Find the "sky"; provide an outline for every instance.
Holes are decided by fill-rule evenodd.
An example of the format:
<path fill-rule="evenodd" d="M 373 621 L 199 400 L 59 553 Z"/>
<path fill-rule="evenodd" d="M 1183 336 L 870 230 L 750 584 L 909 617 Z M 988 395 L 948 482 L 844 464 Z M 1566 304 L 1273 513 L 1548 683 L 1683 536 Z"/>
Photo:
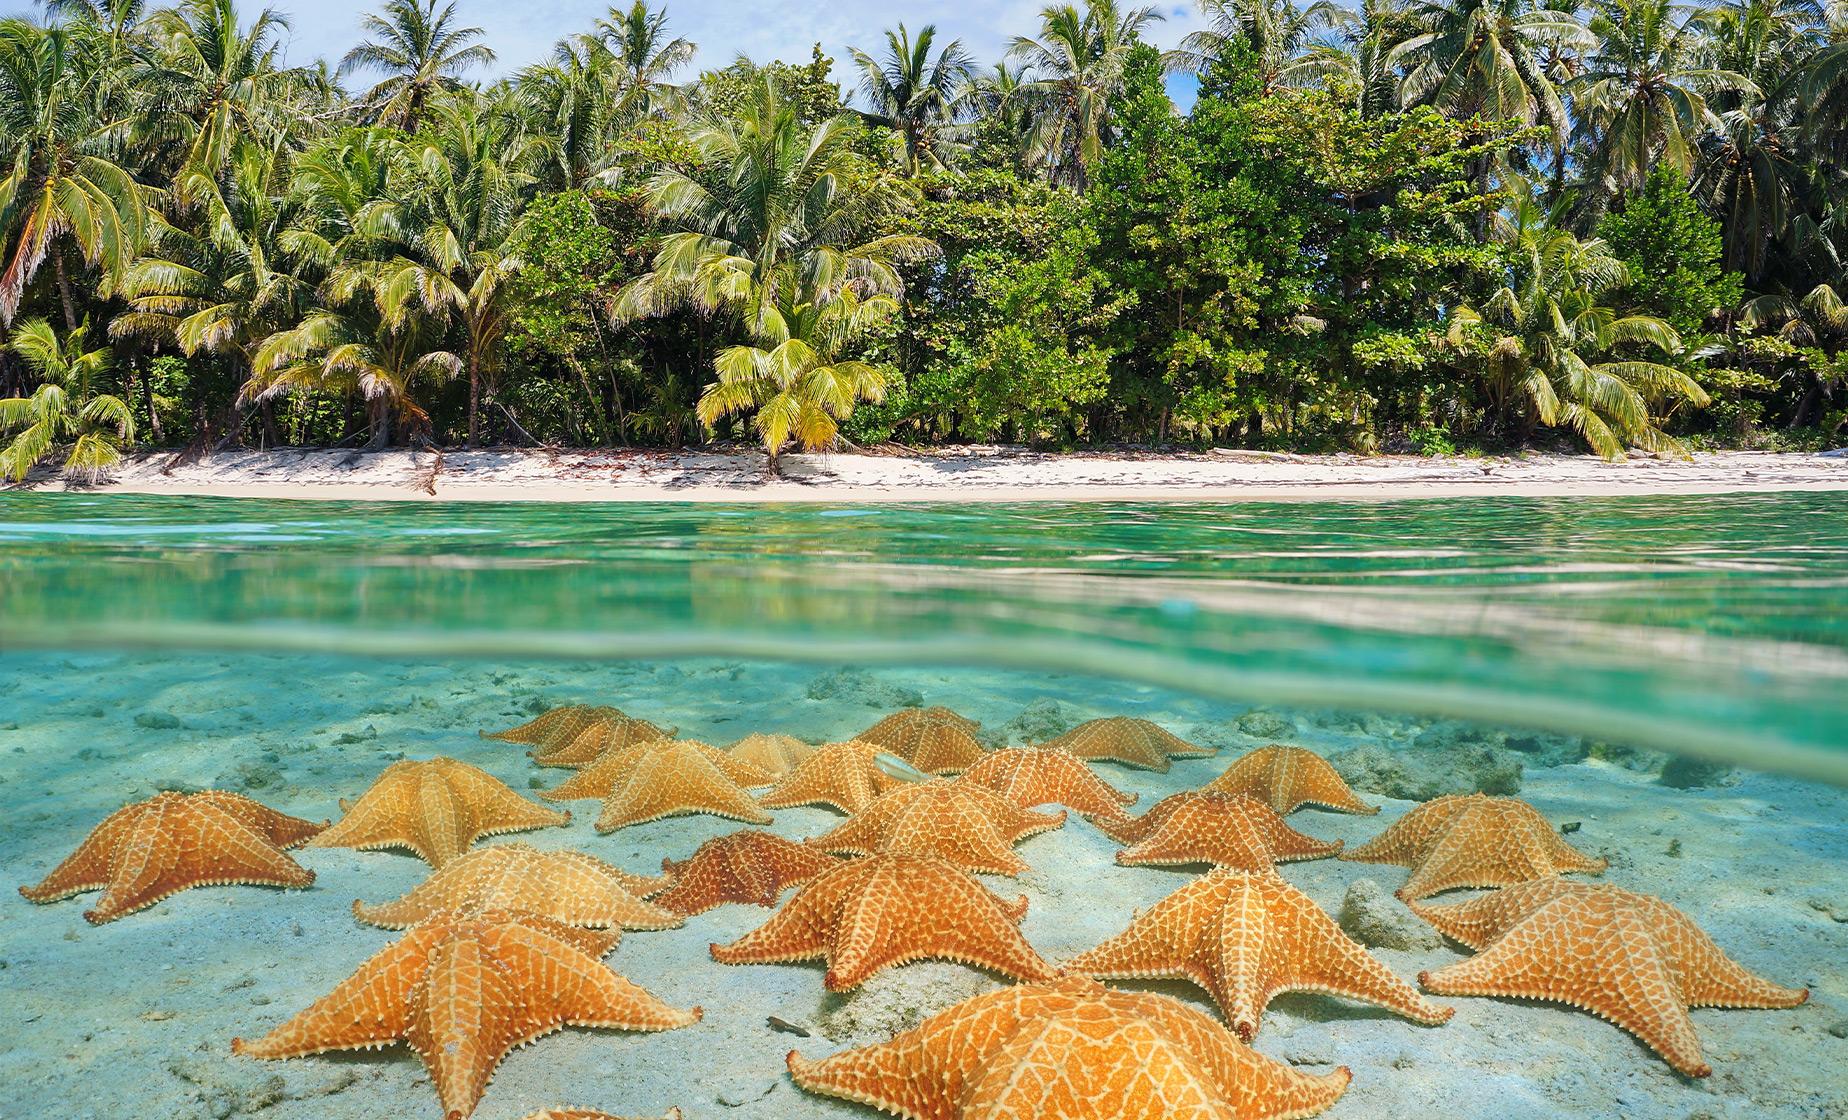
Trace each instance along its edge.
<path fill-rule="evenodd" d="M 835 59 L 835 77 L 851 89 L 854 84 L 848 47 L 857 46 L 877 56 L 883 44 L 883 31 L 902 18 L 914 33 L 925 24 L 936 24 L 940 43 L 959 37 L 983 68 L 1000 58 L 1015 36 L 1037 34 L 1038 12 L 1048 0 L 901 0 L 896 4 L 865 0 L 826 0 L 818 4 L 743 4 L 721 0 L 666 0 L 670 31 L 698 43 L 695 70 L 726 65 L 741 52 L 760 62 L 778 58 L 805 63 L 815 42 Z M 607 12 L 610 0 L 456 0 L 459 23 L 484 29 L 484 40 L 499 56 L 490 77 L 510 73 L 547 56 L 557 39 L 588 29 Z M 302 66 L 321 56 L 335 62 L 358 40 L 360 15 L 374 7 L 373 0 L 273 0 L 271 6 L 290 17 L 287 63 Z M 1168 48 L 1199 23 L 1192 4 L 1169 1 L 1158 8 L 1167 18 L 1149 36 L 1156 45 Z M 257 11 L 260 0 L 240 0 L 240 8 Z"/>

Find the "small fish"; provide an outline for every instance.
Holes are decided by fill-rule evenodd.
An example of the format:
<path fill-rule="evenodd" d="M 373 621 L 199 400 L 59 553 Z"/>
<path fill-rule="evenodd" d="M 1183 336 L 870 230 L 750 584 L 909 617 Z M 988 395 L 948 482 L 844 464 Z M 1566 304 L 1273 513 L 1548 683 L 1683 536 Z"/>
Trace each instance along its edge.
<path fill-rule="evenodd" d="M 875 765 L 886 775 L 895 779 L 910 782 L 922 782 L 930 780 L 930 776 L 915 768 L 896 755 L 886 752 L 879 752 L 874 755 Z"/>

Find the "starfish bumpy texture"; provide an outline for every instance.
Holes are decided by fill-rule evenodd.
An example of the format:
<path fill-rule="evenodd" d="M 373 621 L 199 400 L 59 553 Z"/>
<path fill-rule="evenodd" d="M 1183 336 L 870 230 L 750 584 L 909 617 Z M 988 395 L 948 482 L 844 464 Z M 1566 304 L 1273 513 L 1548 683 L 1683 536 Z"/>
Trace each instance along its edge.
<path fill-rule="evenodd" d="M 393 847 L 407 848 L 437 868 L 467 850 L 479 837 L 567 824 L 571 818 L 570 812 L 551 810 L 524 799 L 500 781 L 476 767 L 441 757 L 425 761 L 398 761 L 389 766 L 354 804 L 340 803 L 346 816 L 308 842 L 310 847 L 346 847 L 365 850 Z"/>
<path fill-rule="evenodd" d="M 732 758 L 755 767 L 772 778 L 781 778 L 815 754 L 817 747 L 792 736 L 781 734 L 753 733 L 730 744 L 724 751 Z"/>
<path fill-rule="evenodd" d="M 1249 1042 L 1259 1028 L 1262 1011 L 1277 994 L 1293 991 L 1317 992 L 1370 1002 L 1418 1022 L 1437 1025 L 1451 1018 L 1452 1009 L 1431 1004 L 1348 937 L 1311 899 L 1270 870 L 1250 872 L 1219 868 L 1183 886 L 1132 920 L 1126 931 L 1065 963 L 1068 971 L 1101 977 L 1190 979 L 1210 993 L 1234 1031 Z"/>
<path fill-rule="evenodd" d="M 1113 761 L 1134 767 L 1165 772 L 1170 769 L 1171 759 L 1207 756 L 1216 753 L 1214 748 L 1193 744 L 1148 720 L 1129 717 L 1110 717 L 1088 721 L 1042 744 L 1041 749 L 1064 750 L 1083 760 Z"/>
<path fill-rule="evenodd" d="M 944 707 L 905 708 L 882 719 L 854 738 L 892 753 L 920 771 L 931 774 L 944 774 L 962 771 L 981 759 L 985 752 L 975 735 L 981 725 Z"/>
<path fill-rule="evenodd" d="M 644 895 L 662 890 L 668 880 L 629 874 L 596 857 L 578 851 L 541 851 L 525 844 L 507 844 L 475 849 L 449 862 L 400 899 L 370 907 L 356 901 L 352 908 L 358 920 L 387 928 L 402 929 L 438 915 L 467 916 L 493 911 L 513 911 L 537 915 L 569 926 L 647 930 L 665 929 L 683 924 L 681 915 L 642 900 Z"/>
<path fill-rule="evenodd" d="M 1477 794 L 1445 796 L 1417 806 L 1372 840 L 1341 855 L 1344 860 L 1402 865 L 1413 869 L 1408 881 L 1394 893 L 1407 902 L 1457 888 L 1508 886 L 1576 871 L 1599 873 L 1607 867 L 1607 860 L 1587 856 L 1571 847 L 1535 809 L 1518 799 Z"/>
<path fill-rule="evenodd" d="M 969 768 L 959 780 L 994 790 L 1025 809 L 1045 804 L 1059 804 L 1082 814 L 1115 814 L 1137 800 L 1137 795 L 1117 790 L 1092 771 L 1083 761 L 1067 751 L 1032 748 L 1010 748 L 991 753 Z"/>
<path fill-rule="evenodd" d="M 1513 997 L 1557 1001 L 1587 1010 L 1636 1035 L 1683 1074 L 1700 1078 L 1711 1074 L 1688 1014 L 1689 1007 L 1790 1008 L 1807 1001 L 1808 990 L 1787 988 L 1756 977 L 1725 955 L 1685 914 L 1662 900 L 1611 886 L 1549 879 L 1505 888 L 1461 903 L 1411 907 L 1445 934 L 1481 952 L 1466 960 L 1419 975 L 1420 983 L 1432 992 L 1449 995 Z"/>
<path fill-rule="evenodd" d="M 550 800 L 602 798 L 604 807 L 594 825 L 602 833 L 671 816 L 706 813 L 750 823 L 767 824 L 773 821 L 730 774 L 743 774 L 749 781 L 768 780 L 760 772 L 708 745 L 683 740 L 660 740 L 621 751 L 580 772 L 556 789 L 540 794 Z"/>
<path fill-rule="evenodd" d="M 861 856 L 882 852 L 936 856 L 973 871 L 1015 875 L 1028 868 L 1010 846 L 1031 835 L 1063 826 L 1065 812 L 1051 815 L 1020 808 L 1001 795 L 982 787 L 938 779 L 927 782 L 908 784 L 887 793 L 825 835 L 808 841 L 821 850 Z"/>
<path fill-rule="evenodd" d="M 328 827 L 278 812 L 236 793 L 209 790 L 190 794 L 167 792 L 117 810 L 99 823 L 76 849 L 36 886 L 19 888 L 21 895 L 36 903 L 48 903 L 93 890 L 104 890 L 95 907 L 82 915 L 92 924 L 102 924 L 142 909 L 191 887 L 239 884 L 306 888 L 316 876 L 285 854 Z"/>
<path fill-rule="evenodd" d="M 647 721 L 629 717 L 611 708 L 605 717 L 590 722 L 575 735 L 552 746 L 535 747 L 529 754 L 537 765 L 551 767 L 575 769 L 590 765 L 602 757 L 634 745 L 672 738 L 672 734 Z"/>
<path fill-rule="evenodd" d="M 541 751 L 556 749 L 571 741 L 592 724 L 614 717 L 624 717 L 618 708 L 606 706 L 571 705 L 552 709 L 519 726 L 496 732 L 481 731 L 481 737 L 534 746 Z"/>
<path fill-rule="evenodd" d="M 1092 822 L 1113 839 L 1130 846 L 1117 853 L 1116 862 L 1126 866 L 1207 863 L 1247 870 L 1261 870 L 1276 863 L 1320 858 L 1332 855 L 1342 849 L 1343 841 L 1324 842 L 1297 831 L 1269 806 L 1247 795 L 1187 791 L 1162 799 L 1141 816 L 1099 815 Z"/>
<path fill-rule="evenodd" d="M 759 801 L 767 808 L 788 808 L 816 804 L 824 804 L 850 814 L 857 812 L 882 794 L 905 783 L 885 773 L 875 761 L 882 748 L 856 740 L 825 744 L 776 783 Z"/>
<path fill-rule="evenodd" d="M 431 921 L 414 927 L 373 957 L 327 995 L 258 1040 L 233 1039 L 234 1054 L 279 1060 L 345 1049 L 375 1049 L 403 1039 L 419 1054 L 434 1083 L 447 1120 L 461 1120 L 472 1113 L 503 1057 L 514 1048 L 565 1025 L 659 1032 L 689 1025 L 700 1019 L 700 1009 L 676 1010 L 614 972 L 581 947 L 583 933 L 536 917 L 494 913 L 472 918 Z"/>
<path fill-rule="evenodd" d="M 1078 976 L 1050 983 L 1018 985 L 958 1003 L 884 1043 L 811 1061 L 792 1051 L 786 1061 L 795 1083 L 803 1089 L 866 1104 L 911 1120 L 1294 1120 L 1323 1112 L 1343 1094 L 1352 1076 L 1345 1067 L 1324 1075 L 1305 1074 L 1257 1053 L 1202 1013 L 1162 995 L 1113 991 Z"/>
<path fill-rule="evenodd" d="M 1018 980 L 1051 979 L 1055 971 L 1028 944 L 1016 926 L 1026 913 L 1027 899 L 1003 900 L 954 864 L 929 856 L 876 855 L 839 864 L 811 880 L 766 924 L 732 944 L 710 946 L 713 959 L 726 964 L 769 963 L 823 959 L 829 963 L 823 984 L 830 991 L 851 990 L 882 969 L 923 959 L 947 959 L 975 965 Z"/>
<path fill-rule="evenodd" d="M 807 845 L 797 843 L 760 830 L 744 830 L 705 841 L 686 862 L 663 859 L 662 868 L 671 885 L 655 899 L 657 904 L 689 917 L 732 902 L 774 907 L 781 892 L 792 884 L 805 882 L 840 863 L 837 858 Z"/>
<path fill-rule="evenodd" d="M 1364 804 L 1328 762 L 1314 753 L 1304 749 L 1273 744 L 1253 751 L 1236 760 L 1223 774 L 1205 787 L 1205 791 L 1249 794 L 1266 803 L 1278 813 L 1289 814 L 1305 804 L 1354 814 L 1375 814 L 1379 807 Z"/>

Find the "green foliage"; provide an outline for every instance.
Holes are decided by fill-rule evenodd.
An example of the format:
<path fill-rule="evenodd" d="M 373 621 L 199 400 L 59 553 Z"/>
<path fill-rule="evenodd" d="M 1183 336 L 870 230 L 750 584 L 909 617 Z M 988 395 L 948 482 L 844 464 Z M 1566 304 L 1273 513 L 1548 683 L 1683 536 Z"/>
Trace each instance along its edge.
<path fill-rule="evenodd" d="M 1703 213 L 1689 191 L 1685 174 L 1665 163 L 1650 172 L 1640 193 L 1628 196 L 1622 210 L 1605 216 L 1597 232 L 1626 267 L 1626 280 L 1611 296 L 1615 304 L 1666 320 L 1685 337 L 1692 340 L 1705 332 L 1710 318 L 1739 306 L 1743 293 L 1743 277 L 1723 267 L 1724 244 L 1720 224 Z"/>
<path fill-rule="evenodd" d="M 111 363 L 108 349 L 84 350 L 86 327 L 77 328 L 61 341 L 47 321 L 39 319 L 19 324 L 8 345 L 41 381 L 31 396 L 0 399 L 0 433 L 13 436 L 0 455 L 0 476 L 19 482 L 41 461 L 63 453 L 62 472 L 68 478 L 94 479 L 120 461 L 123 447 L 133 439 L 134 423 L 131 410 L 119 396 L 96 391 L 95 382 Z"/>

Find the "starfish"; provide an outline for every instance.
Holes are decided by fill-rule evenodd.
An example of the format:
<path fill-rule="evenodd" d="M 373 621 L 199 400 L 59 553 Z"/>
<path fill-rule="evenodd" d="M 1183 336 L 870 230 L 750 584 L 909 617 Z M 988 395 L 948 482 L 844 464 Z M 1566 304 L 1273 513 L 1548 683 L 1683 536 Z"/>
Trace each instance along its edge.
<path fill-rule="evenodd" d="M 611 753 L 639 744 L 672 738 L 674 733 L 663 730 L 650 722 L 629 717 L 611 708 L 603 718 L 590 722 L 575 735 L 549 747 L 538 747 L 528 753 L 539 766 L 577 769 L 586 766 Z"/>
<path fill-rule="evenodd" d="M 1127 717 L 1110 717 L 1088 721 L 1041 745 L 1045 749 L 1064 750 L 1083 760 L 1110 760 L 1141 768 L 1165 772 L 1170 769 L 1171 759 L 1212 755 L 1216 749 L 1189 743 L 1149 720 Z"/>
<path fill-rule="evenodd" d="M 1124 866 L 1189 864 L 1206 862 L 1246 870 L 1261 870 L 1277 863 L 1326 857 L 1342 849 L 1343 841 L 1323 842 L 1292 829 L 1278 813 L 1257 799 L 1245 795 L 1186 791 L 1161 800 L 1140 817 L 1102 815 L 1092 818 L 1094 824 L 1117 842 L 1132 845 L 1118 852 L 1115 861 Z"/>
<path fill-rule="evenodd" d="M 1608 861 L 1587 856 L 1570 847 L 1536 810 L 1520 800 L 1476 794 L 1443 796 L 1413 809 L 1372 840 L 1341 855 L 1344 860 L 1403 865 L 1413 869 L 1406 883 L 1394 893 L 1407 902 L 1460 887 L 1501 887 L 1554 876 L 1567 871 L 1603 872 Z"/>
<path fill-rule="evenodd" d="M 20 886 L 21 895 L 36 903 L 47 903 L 96 889 L 104 891 L 95 908 L 82 914 L 89 923 L 102 924 L 146 908 L 191 887 L 238 884 L 306 888 L 316 877 L 285 854 L 328 826 L 289 816 L 235 793 L 210 790 L 189 794 L 165 792 L 115 811 L 96 826 L 76 849 L 36 886 Z"/>
<path fill-rule="evenodd" d="M 1044 804 L 1061 804 L 1083 814 L 1115 814 L 1137 800 L 1137 795 L 1116 790 L 1088 768 L 1083 761 L 1066 751 L 1029 748 L 1010 748 L 990 753 L 962 774 L 961 781 L 995 790 L 1025 809 Z"/>
<path fill-rule="evenodd" d="M 773 778 L 780 779 L 816 753 L 817 747 L 792 736 L 781 734 L 752 733 L 725 747 L 725 752 L 734 759 L 756 767 Z"/>
<path fill-rule="evenodd" d="M 1343 1094 L 1352 1076 L 1344 1066 L 1321 1076 L 1302 1073 L 1255 1052 L 1207 1016 L 1165 995 L 1112 991 L 1079 976 L 1048 983 L 1017 985 L 960 1002 L 885 1043 L 810 1062 L 791 1050 L 786 1061 L 794 1082 L 804 1090 L 848 1099 L 912 1120 L 1115 1120 L 1132 1117 L 1171 1120 L 1292 1120 L 1321 1113 Z"/>
<path fill-rule="evenodd" d="M 882 770 L 875 759 L 881 748 L 865 742 L 851 740 L 822 746 L 759 799 L 766 808 L 780 809 L 815 804 L 825 804 L 850 814 L 856 813 L 884 793 L 905 783 Z"/>
<path fill-rule="evenodd" d="M 556 789 L 540 793 L 549 800 L 602 798 L 604 806 L 594 825 L 601 833 L 670 816 L 706 813 L 755 824 L 769 824 L 774 819 L 762 810 L 729 774 L 744 773 L 745 764 L 708 745 L 684 740 L 662 740 L 629 748 L 579 772 Z"/>
<path fill-rule="evenodd" d="M 886 854 L 846 862 L 815 877 L 763 926 L 730 945 L 711 945 L 711 957 L 723 964 L 772 963 L 826 959 L 825 987 L 834 993 L 854 989 L 884 968 L 926 959 L 947 959 L 978 966 L 1017 980 L 1047 980 L 1056 973 L 1026 941 L 1017 927 L 1027 911 L 1025 896 L 1010 902 L 997 896 L 967 872 L 936 857 Z"/>
<path fill-rule="evenodd" d="M 605 706 L 571 705 L 552 709 L 517 727 L 497 732 L 480 731 L 480 737 L 536 746 L 542 751 L 558 748 L 569 742 L 590 725 L 608 718 L 624 716 L 617 708 Z"/>
<path fill-rule="evenodd" d="M 935 706 L 927 708 L 906 708 L 885 717 L 854 738 L 891 752 L 921 772 L 936 774 L 954 773 L 966 769 L 982 757 L 985 751 L 974 735 L 981 725 L 944 707 Z"/>
<path fill-rule="evenodd" d="M 781 892 L 788 886 L 809 880 L 838 863 L 837 858 L 810 847 L 760 830 L 744 830 L 705 841 L 684 863 L 664 858 L 662 866 L 672 885 L 654 901 L 659 905 L 686 916 L 702 913 L 729 902 L 749 903 L 774 908 Z"/>
<path fill-rule="evenodd" d="M 1692 1007 L 1789 1008 L 1806 1002 L 1809 990 L 1786 988 L 1756 977 L 1726 956 L 1684 913 L 1660 899 L 1611 886 L 1547 879 L 1509 887 L 1462 903 L 1411 907 L 1445 934 L 1480 952 L 1476 956 L 1418 976 L 1426 990 L 1449 995 L 1513 997 L 1557 1001 L 1587 1010 L 1634 1034 L 1683 1074 L 1701 1078 L 1711 1074 L 1687 1010 Z"/>
<path fill-rule="evenodd" d="M 1014 875 L 1028 868 L 1009 846 L 1036 833 L 1063 826 L 1066 814 L 1049 815 L 1020 808 L 999 794 L 985 788 L 939 779 L 921 783 L 910 783 L 885 794 L 828 833 L 807 842 L 825 851 L 860 856 L 881 852 L 937 856 L 972 871 Z"/>
<path fill-rule="evenodd" d="M 1263 801 L 1280 814 L 1288 814 L 1305 804 L 1356 814 L 1375 814 L 1380 808 L 1362 803 L 1347 784 L 1326 760 L 1308 750 L 1280 745 L 1270 745 L 1252 751 L 1238 759 L 1218 778 L 1204 787 L 1206 791 L 1249 794 Z"/>
<path fill-rule="evenodd" d="M 662 753 L 683 755 L 688 751 L 695 752 L 713 766 L 729 781 L 745 787 L 768 785 L 773 781 L 771 776 L 754 765 L 707 744 L 692 740 L 657 739 L 605 754 L 594 763 L 580 770 L 554 789 L 539 791 L 538 797 L 551 801 L 602 799 L 623 786 L 643 760 Z"/>
<path fill-rule="evenodd" d="M 448 1120 L 461 1120 L 471 1114 L 503 1057 L 512 1049 L 565 1025 L 655 1031 L 685 1027 L 701 1019 L 701 1009 L 675 1010 L 573 945 L 572 936 L 583 934 L 540 918 L 493 913 L 471 918 L 444 918 L 416 926 L 369 960 L 330 993 L 256 1041 L 232 1040 L 234 1054 L 278 1060 L 343 1049 L 373 1049 L 403 1038 L 417 1051 L 429 1072 Z"/>
<path fill-rule="evenodd" d="M 480 837 L 565 824 L 572 818 L 569 812 L 550 810 L 526 800 L 483 770 L 442 756 L 427 761 L 397 761 L 387 768 L 355 803 L 340 802 L 344 818 L 309 842 L 310 847 L 345 847 L 368 850 L 390 847 L 406 847 L 436 868 L 464 852 Z"/>
<path fill-rule="evenodd" d="M 1207 990 L 1235 1032 L 1249 1042 L 1259 1029 L 1262 1011 L 1278 993 L 1311 991 L 1363 1000 L 1428 1025 L 1448 1021 L 1453 1009 L 1432 1005 L 1351 939 L 1313 901 L 1270 869 L 1252 872 L 1219 868 L 1178 889 L 1132 920 L 1126 931 L 1066 963 L 1068 971 L 1103 977 L 1184 978 Z"/>
<path fill-rule="evenodd" d="M 507 844 L 476 849 L 451 860 L 398 900 L 369 907 L 355 900 L 352 912 L 361 921 L 391 929 L 403 929 L 441 913 L 464 916 L 491 911 L 514 911 L 534 914 L 565 925 L 598 928 L 660 930 L 683 924 L 681 915 L 642 900 L 645 895 L 662 890 L 667 881 L 629 874 L 594 856 L 574 851 L 541 851 L 525 844 Z"/>

